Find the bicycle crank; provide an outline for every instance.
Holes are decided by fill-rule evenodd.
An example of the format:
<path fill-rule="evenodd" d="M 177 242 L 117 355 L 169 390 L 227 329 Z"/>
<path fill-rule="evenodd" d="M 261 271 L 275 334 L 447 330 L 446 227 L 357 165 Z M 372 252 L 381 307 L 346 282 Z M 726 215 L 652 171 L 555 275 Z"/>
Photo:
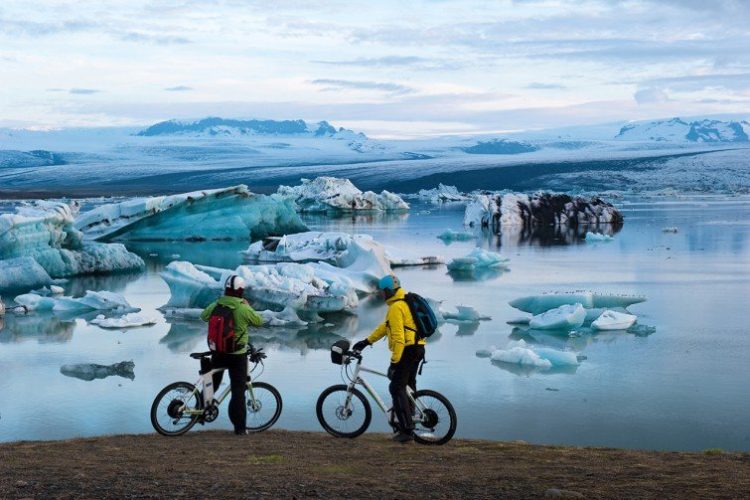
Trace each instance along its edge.
<path fill-rule="evenodd" d="M 212 422 L 218 418 L 219 413 L 219 409 L 217 405 L 211 404 L 205 408 L 203 415 L 203 420 L 207 422 Z"/>

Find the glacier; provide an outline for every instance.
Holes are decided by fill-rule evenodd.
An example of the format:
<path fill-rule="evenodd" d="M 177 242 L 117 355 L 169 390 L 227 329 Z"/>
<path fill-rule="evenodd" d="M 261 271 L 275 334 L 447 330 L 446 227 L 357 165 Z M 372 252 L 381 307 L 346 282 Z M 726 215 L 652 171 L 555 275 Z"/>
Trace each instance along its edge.
<path fill-rule="evenodd" d="M 573 330 L 582 326 L 586 317 L 586 312 L 584 308 L 579 302 L 575 304 L 566 304 L 533 316 L 528 324 L 531 329 L 548 330 Z"/>
<path fill-rule="evenodd" d="M 354 186 L 350 180 L 324 176 L 313 179 L 301 179 L 302 184 L 297 186 L 280 186 L 277 192 L 280 196 L 293 201 L 300 212 L 317 213 L 340 213 L 370 211 L 404 211 L 409 209 L 409 205 L 400 196 L 387 191 L 377 194 L 371 191 L 363 192 Z"/>
<path fill-rule="evenodd" d="M 142 269 L 145 265 L 142 259 L 129 251 L 122 244 L 108 244 L 84 241 L 83 234 L 74 227 L 75 215 L 78 209 L 77 205 L 60 202 L 37 201 L 16 207 L 16 214 L 0 214 L 0 290 L 19 290 L 51 285 L 54 279 L 85 274 L 97 274 Z"/>
<path fill-rule="evenodd" d="M 255 309 L 265 309 L 282 310 L 289 306 L 297 311 L 310 313 L 343 311 L 352 309 L 358 305 L 357 289 L 349 278 L 341 274 L 341 269 L 322 263 L 314 264 L 281 263 L 273 265 L 242 265 L 233 270 L 194 265 L 188 262 L 176 261 L 170 263 L 161 274 L 170 289 L 171 296 L 164 308 L 203 308 L 223 294 L 223 283 L 232 273 L 241 276 L 246 282 L 245 296 Z"/>
<path fill-rule="evenodd" d="M 594 227 L 601 225 L 622 225 L 623 218 L 620 212 L 612 205 L 596 197 L 588 199 L 581 196 L 541 192 L 531 195 L 516 193 L 492 194 L 479 194 L 465 207 L 464 226 L 488 228 L 495 233 L 501 233 L 503 229 L 510 227 L 526 228 L 536 226 L 557 226 L 566 225 L 576 227 L 584 225 Z"/>
<path fill-rule="evenodd" d="M 103 365 L 87 363 L 83 364 L 68 364 L 61 366 L 60 371 L 63 375 L 76 378 L 87 381 L 91 381 L 97 379 L 102 379 L 111 376 L 117 376 L 134 380 L 134 369 L 135 365 L 133 361 L 122 361 L 124 362 L 115 363 L 111 365 Z"/>
<path fill-rule="evenodd" d="M 174 195 L 131 199 L 118 203 L 103 205 L 81 214 L 75 219 L 75 227 L 83 233 L 86 239 L 101 241 L 156 241 L 187 240 L 191 241 L 259 239 L 269 235 L 292 233 L 308 230 L 289 201 L 274 195 L 268 196 L 251 193 L 245 184 L 226 188 L 198 191 Z"/>

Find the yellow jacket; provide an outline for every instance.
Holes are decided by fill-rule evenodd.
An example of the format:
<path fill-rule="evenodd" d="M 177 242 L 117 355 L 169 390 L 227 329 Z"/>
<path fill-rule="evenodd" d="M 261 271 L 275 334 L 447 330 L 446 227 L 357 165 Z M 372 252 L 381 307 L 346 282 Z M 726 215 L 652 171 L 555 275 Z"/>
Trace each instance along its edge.
<path fill-rule="evenodd" d="M 386 302 L 389 307 L 386 316 L 386 320 L 373 330 L 373 331 L 367 338 L 371 345 L 376 342 L 386 335 L 388 339 L 388 346 L 392 353 L 391 358 L 391 363 L 399 363 L 405 346 L 414 345 L 415 343 L 416 326 L 408 306 L 404 299 L 405 293 L 403 289 L 399 287 L 396 291 L 393 297 L 389 298 Z M 422 338 L 418 343 L 423 345 L 427 342 Z"/>

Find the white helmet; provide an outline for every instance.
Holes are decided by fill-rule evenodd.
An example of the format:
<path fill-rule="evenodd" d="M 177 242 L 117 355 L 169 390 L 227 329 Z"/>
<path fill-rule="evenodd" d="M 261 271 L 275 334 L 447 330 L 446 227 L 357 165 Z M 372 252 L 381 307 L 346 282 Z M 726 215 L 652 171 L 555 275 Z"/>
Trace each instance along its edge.
<path fill-rule="evenodd" d="M 237 290 L 244 289 L 246 286 L 245 280 L 241 277 L 237 275 L 231 275 L 225 282 L 225 289 Z"/>

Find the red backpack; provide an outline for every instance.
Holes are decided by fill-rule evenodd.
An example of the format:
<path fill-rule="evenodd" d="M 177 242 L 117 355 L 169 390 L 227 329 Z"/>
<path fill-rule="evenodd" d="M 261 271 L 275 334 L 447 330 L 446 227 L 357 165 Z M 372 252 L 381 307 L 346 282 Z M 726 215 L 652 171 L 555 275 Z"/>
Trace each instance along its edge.
<path fill-rule="evenodd" d="M 235 333 L 234 313 L 232 309 L 223 305 L 217 304 L 213 310 L 209 319 L 208 326 L 208 335 L 207 340 L 209 349 L 214 352 L 221 353 L 234 353 L 237 349 L 237 345 Z"/>

